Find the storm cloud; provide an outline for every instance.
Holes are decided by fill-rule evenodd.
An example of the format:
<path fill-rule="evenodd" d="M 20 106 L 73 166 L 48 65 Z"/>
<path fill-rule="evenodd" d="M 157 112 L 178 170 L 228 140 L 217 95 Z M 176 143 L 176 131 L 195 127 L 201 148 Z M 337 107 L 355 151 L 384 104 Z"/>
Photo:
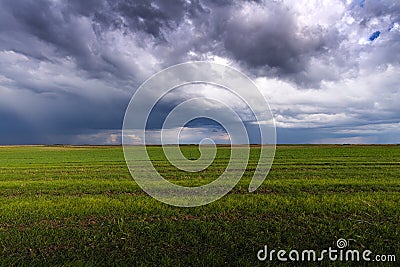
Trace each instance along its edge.
<path fill-rule="evenodd" d="M 256 1 L 164 0 L 114 0 L 61 1 L 57 0 L 0 0 L 0 144 L 58 143 L 119 143 L 124 111 L 132 95 L 140 84 L 152 75 L 169 66 L 187 61 L 204 60 L 228 64 L 240 70 L 253 79 L 270 102 L 278 128 L 278 141 L 282 143 L 354 142 L 379 143 L 399 143 L 400 103 L 400 2 L 395 0 L 338 0 L 328 1 L 262 0 Z M 166 112 L 171 109 L 170 104 L 180 102 L 177 95 L 158 112 Z M 206 136 L 208 132 L 196 124 L 194 135 L 202 133 Z M 207 94 L 217 93 L 210 90 Z"/>

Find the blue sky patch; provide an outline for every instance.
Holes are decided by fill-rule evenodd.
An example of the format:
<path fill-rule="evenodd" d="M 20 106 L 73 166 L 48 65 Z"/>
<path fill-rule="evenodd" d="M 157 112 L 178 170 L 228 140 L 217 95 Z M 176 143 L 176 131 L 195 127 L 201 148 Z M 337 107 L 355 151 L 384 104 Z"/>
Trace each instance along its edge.
<path fill-rule="evenodd" d="M 379 31 L 377 31 L 373 33 L 369 38 L 370 41 L 374 41 L 375 40 L 380 36 L 381 32 Z"/>
<path fill-rule="evenodd" d="M 365 0 L 354 0 L 351 4 L 351 9 L 352 9 L 358 6 L 362 8 L 364 8 L 365 4 Z"/>

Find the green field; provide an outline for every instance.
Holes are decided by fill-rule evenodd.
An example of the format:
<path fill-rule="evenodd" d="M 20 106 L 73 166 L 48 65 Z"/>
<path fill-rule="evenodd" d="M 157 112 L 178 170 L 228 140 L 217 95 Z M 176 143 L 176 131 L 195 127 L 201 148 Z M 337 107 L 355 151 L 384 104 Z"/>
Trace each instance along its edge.
<path fill-rule="evenodd" d="M 395 255 L 399 265 L 400 256 L 400 146 L 278 146 L 274 163 L 270 173 L 263 185 L 252 194 L 246 191 L 257 160 L 259 148 L 253 146 L 248 169 L 243 178 L 233 191 L 221 199 L 209 205 L 193 208 L 181 208 L 169 206 L 152 199 L 137 186 L 131 177 L 125 163 L 121 147 L 0 147 L 0 266 L 21 265 L 31 266 L 40 265 L 107 266 L 111 265 L 196 266 L 255 266 L 274 266 L 279 262 L 258 262 L 256 253 L 266 245 L 271 249 L 299 250 L 312 249 L 318 251 L 336 246 L 336 239 L 343 238 L 348 240 L 350 249 L 370 250 L 375 254 Z M 208 183 L 222 173 L 230 155 L 230 147 L 219 147 L 216 159 L 212 166 L 203 172 L 190 174 L 177 170 L 165 161 L 160 147 L 150 147 L 149 151 L 158 170 L 172 182 L 189 186 Z M 182 151 L 189 159 L 198 157 L 197 147 L 185 146 Z M 325 260 L 322 265 L 349 266 L 350 262 L 331 262 Z M 381 266 L 397 266 L 387 263 Z"/>

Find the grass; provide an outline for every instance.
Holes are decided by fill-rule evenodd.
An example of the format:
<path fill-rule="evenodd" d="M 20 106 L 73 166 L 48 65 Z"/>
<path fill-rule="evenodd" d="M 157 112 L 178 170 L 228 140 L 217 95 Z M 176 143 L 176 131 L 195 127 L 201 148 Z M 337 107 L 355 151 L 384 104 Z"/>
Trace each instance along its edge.
<path fill-rule="evenodd" d="M 257 260 L 256 253 L 266 245 L 271 249 L 299 250 L 312 249 L 319 251 L 335 246 L 336 239 L 343 238 L 349 240 L 351 249 L 370 250 L 375 254 L 393 254 L 400 261 L 400 146 L 341 146 L 326 145 L 322 146 L 278 146 L 274 163 L 270 173 L 263 185 L 255 193 L 248 193 L 247 188 L 256 164 L 259 148 L 253 146 L 247 172 L 234 190 L 220 200 L 205 206 L 193 208 L 179 208 L 166 205 L 151 198 L 138 187 L 130 176 L 120 147 L 0 147 L 0 266 L 20 265 L 31 266 L 55 265 L 74 266 L 124 265 L 211 266 L 229 265 L 234 266 L 275 266 L 280 262 L 261 262 Z M 172 182 L 189 186 L 208 183 L 222 173 L 231 151 L 228 147 L 219 147 L 216 159 L 210 168 L 199 173 L 190 174 L 177 170 L 164 159 L 160 147 L 150 147 L 149 152 L 157 170 Z M 185 146 L 182 151 L 188 158 L 195 159 L 199 156 L 197 147 Z M 324 260 L 324 265 L 343 266 L 365 264 Z M 396 266 L 396 263 L 386 263 L 381 266 Z"/>

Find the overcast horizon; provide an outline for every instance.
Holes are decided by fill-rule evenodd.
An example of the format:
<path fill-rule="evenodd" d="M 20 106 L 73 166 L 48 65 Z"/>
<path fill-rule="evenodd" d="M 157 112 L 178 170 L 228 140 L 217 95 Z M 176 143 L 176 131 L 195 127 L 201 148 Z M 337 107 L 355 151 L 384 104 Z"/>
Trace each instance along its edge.
<path fill-rule="evenodd" d="M 232 66 L 251 78 L 269 102 L 277 126 L 277 140 L 279 144 L 399 144 L 400 138 L 400 0 L 326 0 L 316 1 L 274 0 L 267 1 L 189 0 L 162 1 L 92 0 L 83 1 L 41 0 L 22 1 L 0 0 L 0 145 L 35 144 L 120 144 L 122 124 L 126 108 L 134 92 L 143 82 L 156 73 L 173 65 L 190 61 L 209 61 Z M 184 128 L 183 143 L 194 143 L 201 137 L 214 137 L 223 143 L 226 138 L 225 133 L 208 122 L 200 120 Z M 166 112 L 186 94 L 192 93 L 188 89 L 166 99 L 166 103 L 158 112 Z M 227 98 L 222 91 L 210 86 L 202 89 L 203 94 Z M 149 128 L 156 132 L 159 128 L 156 123 Z"/>

